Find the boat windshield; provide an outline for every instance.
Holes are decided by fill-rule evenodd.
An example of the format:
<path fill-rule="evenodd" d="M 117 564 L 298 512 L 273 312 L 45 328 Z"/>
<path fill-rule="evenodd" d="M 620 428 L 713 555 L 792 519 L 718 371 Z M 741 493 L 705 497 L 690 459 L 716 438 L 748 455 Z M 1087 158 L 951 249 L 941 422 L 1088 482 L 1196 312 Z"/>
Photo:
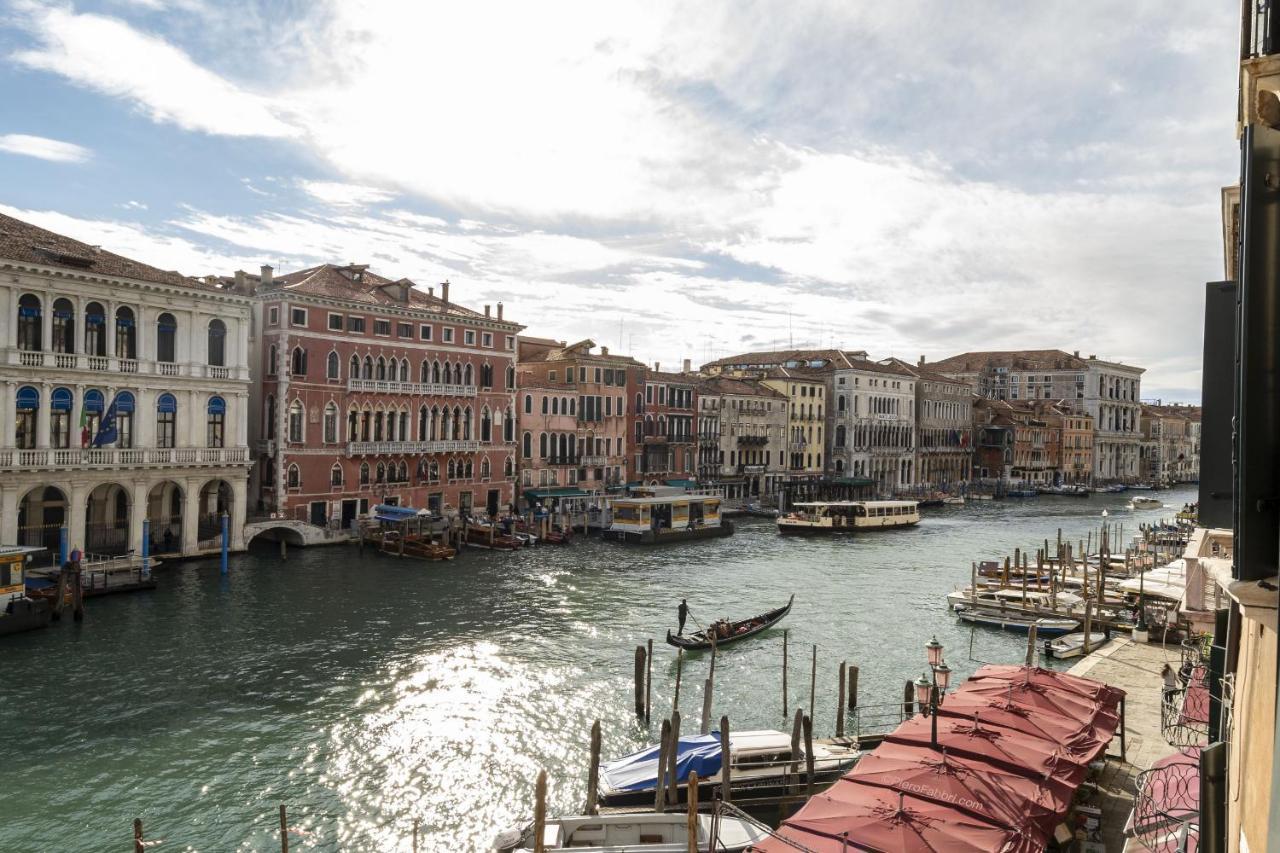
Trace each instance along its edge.
<path fill-rule="evenodd" d="M 639 505 L 616 504 L 614 507 L 614 516 L 617 520 L 626 521 L 639 521 L 641 518 L 642 509 Z"/>

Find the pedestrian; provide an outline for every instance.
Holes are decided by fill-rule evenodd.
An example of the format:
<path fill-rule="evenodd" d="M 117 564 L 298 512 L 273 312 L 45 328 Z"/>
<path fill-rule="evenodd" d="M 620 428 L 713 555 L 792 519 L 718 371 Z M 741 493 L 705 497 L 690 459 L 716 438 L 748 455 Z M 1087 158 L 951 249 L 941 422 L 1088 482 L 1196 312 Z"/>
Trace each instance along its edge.
<path fill-rule="evenodd" d="M 678 608 L 678 635 L 682 635 L 689 612 L 689 608 L 685 599 L 682 600 Z"/>

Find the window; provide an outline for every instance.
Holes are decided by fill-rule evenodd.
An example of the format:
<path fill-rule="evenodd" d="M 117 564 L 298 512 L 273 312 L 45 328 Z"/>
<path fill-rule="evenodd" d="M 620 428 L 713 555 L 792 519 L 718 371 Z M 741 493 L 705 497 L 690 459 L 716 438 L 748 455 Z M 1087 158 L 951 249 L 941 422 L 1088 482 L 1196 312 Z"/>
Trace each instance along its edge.
<path fill-rule="evenodd" d="M 344 329 L 345 319 L 342 314 L 329 313 L 327 317 L 328 330 L 333 331 L 341 331 Z"/>
<path fill-rule="evenodd" d="M 30 386 L 24 386 L 18 389 L 16 396 L 16 421 L 15 446 L 19 449 L 34 449 L 36 445 L 36 433 L 37 415 L 40 402 L 40 393 L 37 388 Z"/>
<path fill-rule="evenodd" d="M 116 310 L 116 357 L 133 360 L 137 358 L 136 343 L 137 337 L 134 314 L 131 308 L 123 305 Z"/>
<path fill-rule="evenodd" d="M 294 307 L 290 309 L 290 324 L 293 326 L 307 326 L 307 309 Z"/>
<path fill-rule="evenodd" d="M 396 330 L 397 337 L 404 338 L 413 338 L 412 324 L 408 323 L 397 323 Z"/>
<path fill-rule="evenodd" d="M 215 319 L 210 322 L 207 335 L 208 345 L 208 364 L 212 366 L 225 366 L 225 348 L 226 326 L 220 319 Z"/>
<path fill-rule="evenodd" d="M 72 402 L 72 390 L 63 387 L 53 389 L 50 400 L 51 406 L 50 431 L 51 447 L 65 449 L 70 447 L 70 425 Z"/>
<path fill-rule="evenodd" d="M 115 443 L 118 448 L 133 448 L 133 415 L 135 407 L 135 399 L 132 393 L 125 391 L 117 393 L 114 403 L 116 407 L 115 426 L 117 435 Z"/>
<path fill-rule="evenodd" d="M 338 440 L 338 412 L 337 405 L 331 401 L 326 406 L 324 414 L 323 435 L 324 442 L 329 443 L 336 443 Z"/>
<path fill-rule="evenodd" d="M 291 355 L 291 363 L 290 374 L 296 376 L 305 376 L 307 373 L 307 354 L 306 350 L 300 347 L 295 347 Z"/>
<path fill-rule="evenodd" d="M 278 306 L 271 306 L 268 310 L 268 325 L 275 326 L 279 325 L 279 310 Z"/>
<path fill-rule="evenodd" d="M 381 319 L 374 319 L 374 334 L 381 336 L 389 336 L 391 331 L 391 325 L 389 320 Z"/>
<path fill-rule="evenodd" d="M 303 441 L 304 410 L 302 404 L 299 400 L 295 400 L 290 406 L 288 416 L 288 439 L 290 442 L 299 443 Z"/>
<path fill-rule="evenodd" d="M 209 399 L 207 406 L 206 435 L 206 443 L 208 447 L 215 448 L 225 447 L 226 402 L 221 396 L 214 396 Z"/>
<path fill-rule="evenodd" d="M 549 370 L 547 376 L 549 382 L 554 382 L 558 379 L 556 370 Z"/>
<path fill-rule="evenodd" d="M 493 388 L 493 369 L 491 365 L 485 364 L 480 368 L 480 385 L 484 388 Z"/>
<path fill-rule="evenodd" d="M 290 489 L 301 489 L 301 480 L 300 469 L 297 464 L 290 464 L 287 470 L 286 486 Z"/>
<path fill-rule="evenodd" d="M 515 387 L 515 371 L 514 366 L 508 365 L 506 372 L 506 381 L 505 390 L 513 390 Z"/>
<path fill-rule="evenodd" d="M 468 346 L 475 346 L 475 332 L 472 330 L 464 330 L 464 344 Z"/>
<path fill-rule="evenodd" d="M 493 344 L 493 337 L 491 333 L 485 332 L 487 333 L 482 333 L 482 346 L 488 348 L 492 348 Z"/>
<path fill-rule="evenodd" d="M 340 464 L 336 463 L 331 467 L 331 487 L 341 487 L 343 484 L 343 473 Z"/>
<path fill-rule="evenodd" d="M 59 353 L 74 353 L 75 340 L 74 331 L 74 308 L 70 300 L 62 297 L 53 302 L 52 337 L 52 351 Z"/>
<path fill-rule="evenodd" d="M 156 354 L 157 362 L 171 363 L 176 360 L 176 321 L 173 315 L 169 313 L 162 313 L 157 320 L 157 331 Z"/>
<path fill-rule="evenodd" d="M 541 412 L 544 416 L 548 414 L 548 406 L 549 400 L 545 395 L 541 400 Z"/>
<path fill-rule="evenodd" d="M 157 397 L 157 413 L 156 448 L 174 448 L 176 444 L 176 412 L 177 406 L 176 399 L 172 394 L 166 393 Z"/>
<path fill-rule="evenodd" d="M 513 351 L 515 348 L 515 336 L 505 336 L 505 348 L 510 351 Z"/>
<path fill-rule="evenodd" d="M 432 326 L 428 324 L 422 324 L 420 327 L 420 338 L 424 341 L 432 341 Z"/>
<path fill-rule="evenodd" d="M 347 318 L 347 328 L 348 332 L 354 332 L 363 334 L 365 330 L 365 317 L 349 316 Z"/>
<path fill-rule="evenodd" d="M 442 329 L 442 339 L 444 343 L 452 343 L 454 340 L 454 329 L 452 328 L 446 327 Z"/>
<path fill-rule="evenodd" d="M 339 357 L 336 351 L 331 351 L 328 355 L 326 361 L 326 374 L 328 379 L 333 380 L 339 379 L 340 367 Z"/>
<path fill-rule="evenodd" d="M 523 435 L 523 440 L 522 447 L 523 457 L 527 459 L 531 458 L 532 444 L 531 433 L 525 432 Z M 33 417 L 32 424 L 34 429 L 34 415 Z"/>
<path fill-rule="evenodd" d="M 527 415 L 532 413 L 532 398 L 530 394 L 526 394 L 524 400 L 524 411 Z"/>

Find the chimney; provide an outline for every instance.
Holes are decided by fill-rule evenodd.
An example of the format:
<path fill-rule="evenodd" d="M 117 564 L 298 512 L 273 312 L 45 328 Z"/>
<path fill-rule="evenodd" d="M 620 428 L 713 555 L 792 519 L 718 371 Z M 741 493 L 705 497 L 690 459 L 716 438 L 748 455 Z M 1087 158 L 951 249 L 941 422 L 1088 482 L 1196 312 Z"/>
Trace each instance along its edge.
<path fill-rule="evenodd" d="M 1075 350 L 1074 352 L 1073 350 L 1073 355 L 1076 359 L 1080 357 L 1080 352 L 1079 350 Z"/>
<path fill-rule="evenodd" d="M 429 285 L 428 289 L 428 293 L 429 297 L 434 297 L 434 287 Z"/>
<path fill-rule="evenodd" d="M 444 303 L 449 303 L 449 282 L 447 279 L 440 284 L 442 292 L 440 297 Z"/>
<path fill-rule="evenodd" d="M 923 367 L 926 362 L 926 358 L 923 354 L 919 356 L 918 362 L 918 366 Z"/>
<path fill-rule="evenodd" d="M 491 317 L 491 307 L 488 303 L 484 307 L 484 314 L 486 318 Z"/>
<path fill-rule="evenodd" d="M 262 265 L 260 268 L 260 283 L 262 287 L 266 288 L 271 286 L 273 279 L 273 268 L 269 265 Z"/>
<path fill-rule="evenodd" d="M 1096 354 L 1090 354 L 1088 358 L 1090 359 L 1088 360 L 1096 360 L 1097 358 Z"/>
<path fill-rule="evenodd" d="M 606 346 L 602 346 L 601 349 L 601 355 L 606 357 L 609 353 L 608 347 Z"/>
<path fill-rule="evenodd" d="M 660 369 L 660 363 L 656 361 L 654 363 L 654 371 L 657 372 L 661 372 Z"/>
<path fill-rule="evenodd" d="M 497 306 L 497 313 L 496 315 L 498 320 L 503 320 L 503 303 L 498 301 Z"/>
<path fill-rule="evenodd" d="M 682 372 L 686 374 L 691 373 L 691 359 L 685 357 L 682 364 Z"/>
<path fill-rule="evenodd" d="M 243 270 L 237 270 L 234 275 L 234 290 L 239 293 L 244 293 L 248 292 L 247 275 Z"/>

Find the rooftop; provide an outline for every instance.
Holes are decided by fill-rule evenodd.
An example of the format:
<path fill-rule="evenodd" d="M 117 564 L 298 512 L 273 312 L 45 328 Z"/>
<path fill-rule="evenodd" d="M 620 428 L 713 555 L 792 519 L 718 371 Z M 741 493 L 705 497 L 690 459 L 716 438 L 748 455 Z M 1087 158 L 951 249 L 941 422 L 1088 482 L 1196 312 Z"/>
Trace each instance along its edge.
<path fill-rule="evenodd" d="M 1041 350 L 987 351 L 968 352 L 928 364 L 931 369 L 943 373 L 963 373 L 978 372 L 995 367 L 1002 367 L 1023 370 L 1085 370 L 1092 364 L 1106 364 L 1139 371 L 1144 369 L 1120 363 L 1099 359 L 1091 354 L 1088 358 L 1081 358 L 1078 352 L 1070 353 L 1057 349 Z"/>
<path fill-rule="evenodd" d="M 751 396 L 786 399 L 786 395 L 774 389 L 768 387 L 754 380 L 719 376 L 720 377 L 705 378 L 698 380 L 698 386 L 702 394 L 715 394 L 735 396 Z"/>
<path fill-rule="evenodd" d="M 764 368 L 785 365 L 789 362 L 809 363 L 822 362 L 818 367 L 824 367 L 831 363 L 840 366 L 847 366 L 850 361 L 861 361 L 866 359 L 867 353 L 863 351 L 846 351 L 838 349 L 787 349 L 785 350 L 759 351 L 738 354 L 718 359 L 703 365 L 701 369 L 733 367 L 757 367 Z"/>

